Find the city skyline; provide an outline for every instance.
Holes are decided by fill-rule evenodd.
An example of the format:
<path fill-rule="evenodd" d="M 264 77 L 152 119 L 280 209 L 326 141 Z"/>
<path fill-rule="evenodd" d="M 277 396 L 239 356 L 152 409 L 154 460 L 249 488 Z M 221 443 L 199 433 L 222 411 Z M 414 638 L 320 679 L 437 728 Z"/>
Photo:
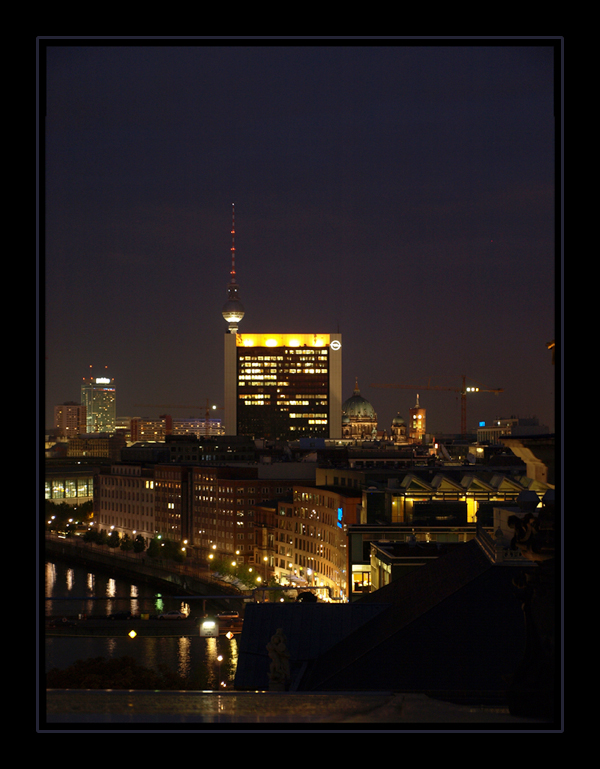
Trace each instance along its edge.
<path fill-rule="evenodd" d="M 54 406 L 78 398 L 79 383 L 89 367 L 108 367 L 117 384 L 117 416 L 156 416 L 172 403 L 174 417 L 192 416 L 175 406 L 224 405 L 222 313 L 230 270 L 231 206 L 236 205 L 236 277 L 245 313 L 241 328 L 248 333 L 338 330 L 344 337 L 342 403 L 352 394 L 356 382 L 379 416 L 379 429 L 388 429 L 398 411 L 406 420 L 418 394 L 431 432 L 460 432 L 459 394 L 425 387 L 459 387 L 463 376 L 486 388 L 503 388 L 499 395 L 481 393 L 467 400 L 468 428 L 497 417 L 534 417 L 554 431 L 555 371 L 547 344 L 555 338 L 557 177 L 560 148 L 560 52 L 554 39 L 481 41 L 357 40 L 255 40 L 210 38 L 185 41 L 42 40 L 40 81 L 46 113 L 41 125 L 43 332 L 41 339 L 46 427 L 50 427 Z M 370 387 L 376 383 L 407 388 Z"/>

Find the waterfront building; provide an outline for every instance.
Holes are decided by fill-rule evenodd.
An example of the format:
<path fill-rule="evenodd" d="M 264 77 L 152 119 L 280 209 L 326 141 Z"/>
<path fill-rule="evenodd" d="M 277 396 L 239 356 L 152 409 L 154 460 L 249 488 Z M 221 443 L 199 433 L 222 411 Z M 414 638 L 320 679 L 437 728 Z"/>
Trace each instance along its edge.
<path fill-rule="evenodd" d="M 351 490 L 345 490 L 294 486 L 292 506 L 280 504 L 279 516 L 280 530 L 284 526 L 284 547 L 290 548 L 286 553 L 287 563 L 283 564 L 287 572 L 281 574 L 281 579 L 297 584 L 323 588 L 322 597 L 326 599 L 345 600 L 348 596 L 348 578 L 347 527 L 359 522 L 360 509 L 362 500 L 360 495 Z"/>
<path fill-rule="evenodd" d="M 94 500 L 94 478 L 99 469 L 91 466 L 67 466 L 59 464 L 54 466 L 45 466 L 45 499 L 57 504 L 65 503 L 75 506 Z"/>
<path fill-rule="evenodd" d="M 357 523 L 361 501 L 361 493 L 308 486 L 294 485 L 292 495 L 286 499 L 264 503 L 257 507 L 255 521 L 255 556 L 254 561 L 263 580 L 291 586 L 301 592 L 303 588 L 317 589 L 314 593 L 324 600 L 344 600 L 348 593 L 347 564 L 347 526 Z"/>
<path fill-rule="evenodd" d="M 261 564 L 264 553 L 256 551 L 257 536 L 256 511 L 264 502 L 291 497 L 294 483 L 302 476 L 307 481 L 314 481 L 314 467 L 307 463 L 277 463 L 273 464 L 260 464 L 234 467 L 228 466 L 212 467 L 208 465 L 193 467 L 194 501 L 193 543 L 205 558 L 211 552 L 221 557 L 236 555 L 238 563 Z"/>
<path fill-rule="evenodd" d="M 100 530 L 116 530 L 121 535 L 127 535 L 133 538 L 139 534 L 149 541 L 155 534 L 155 486 L 154 471 L 141 465 L 115 463 L 108 468 L 104 468 L 97 474 L 94 498 L 94 525 Z"/>

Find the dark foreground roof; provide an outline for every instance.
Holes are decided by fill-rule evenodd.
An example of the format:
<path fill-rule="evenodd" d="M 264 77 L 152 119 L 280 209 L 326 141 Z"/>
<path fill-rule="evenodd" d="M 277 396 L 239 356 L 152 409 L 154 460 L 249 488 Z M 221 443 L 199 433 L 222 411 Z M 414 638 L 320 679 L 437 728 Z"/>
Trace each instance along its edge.
<path fill-rule="evenodd" d="M 246 606 L 242 633 L 239 646 L 239 654 L 234 687 L 238 690 L 265 690 L 269 688 L 269 671 L 270 661 L 267 650 L 267 644 L 278 629 L 282 629 L 286 637 L 286 645 L 290 655 L 291 679 L 290 683 L 293 688 L 309 663 L 353 632 L 359 626 L 387 607 L 375 604 L 363 605 L 297 602 L 293 603 L 251 603 Z"/>
<path fill-rule="evenodd" d="M 268 688 L 268 661 L 266 646 L 275 630 L 281 627 L 286 635 L 292 664 L 291 688 L 298 691 L 388 691 L 421 692 L 450 699 L 492 699 L 505 693 L 524 652 L 525 632 L 523 613 L 512 579 L 523 568 L 491 563 L 475 539 L 432 562 L 419 568 L 381 589 L 351 604 L 335 605 L 322 604 L 248 605 L 241 642 L 236 689 Z"/>

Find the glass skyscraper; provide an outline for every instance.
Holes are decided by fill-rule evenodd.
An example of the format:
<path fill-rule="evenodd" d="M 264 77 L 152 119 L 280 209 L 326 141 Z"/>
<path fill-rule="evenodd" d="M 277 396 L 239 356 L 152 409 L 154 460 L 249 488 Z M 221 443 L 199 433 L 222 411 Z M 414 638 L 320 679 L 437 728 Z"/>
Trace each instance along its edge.
<path fill-rule="evenodd" d="M 84 378 L 81 389 L 81 403 L 86 409 L 86 433 L 113 433 L 116 429 L 116 391 L 114 380 L 106 376 L 100 377 L 91 376 Z"/>

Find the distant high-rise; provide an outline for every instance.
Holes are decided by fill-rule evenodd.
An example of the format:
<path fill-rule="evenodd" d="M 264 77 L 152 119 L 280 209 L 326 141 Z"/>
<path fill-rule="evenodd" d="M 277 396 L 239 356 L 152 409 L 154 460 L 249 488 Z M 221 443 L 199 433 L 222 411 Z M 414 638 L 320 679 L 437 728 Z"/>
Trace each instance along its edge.
<path fill-rule="evenodd" d="M 116 391 L 114 379 L 107 376 L 90 376 L 83 379 L 81 390 L 81 400 L 86 412 L 86 433 L 111 433 L 116 431 Z"/>
<path fill-rule="evenodd" d="M 86 423 L 86 409 L 83 405 L 73 402 L 66 402 L 54 407 L 54 427 L 59 430 L 60 434 L 66 437 L 73 437 L 87 430 Z"/>

